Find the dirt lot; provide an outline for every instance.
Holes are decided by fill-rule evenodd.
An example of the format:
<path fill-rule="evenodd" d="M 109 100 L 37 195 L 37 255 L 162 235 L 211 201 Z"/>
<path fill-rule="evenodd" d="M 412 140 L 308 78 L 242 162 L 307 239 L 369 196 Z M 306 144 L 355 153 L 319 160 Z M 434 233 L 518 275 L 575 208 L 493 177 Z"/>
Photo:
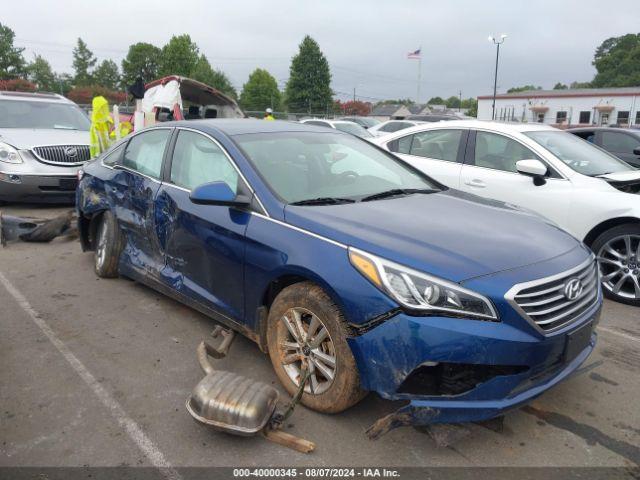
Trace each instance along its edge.
<path fill-rule="evenodd" d="M 78 241 L 59 239 L 48 245 L 13 243 L 0 251 L 0 466 L 111 466 L 124 465 L 197 466 L 340 465 L 431 466 L 634 466 L 640 463 L 640 310 L 610 302 L 606 302 L 596 351 L 577 375 L 547 393 L 527 408 L 508 414 L 501 434 L 481 426 L 471 425 L 471 434 L 453 446 L 438 449 L 427 435 L 410 428 L 395 430 L 376 442 L 367 441 L 363 431 L 375 420 L 395 407 L 371 394 L 362 403 L 340 415 L 323 415 L 301 408 L 293 416 L 290 431 L 317 442 L 316 453 L 301 455 L 258 438 L 238 438 L 208 430 L 194 423 L 183 407 L 186 399 L 202 375 L 195 358 L 195 347 L 215 326 L 210 319 L 147 288 L 126 279 L 102 280 L 94 274 L 91 253 L 81 253 Z M 237 337 L 229 356 L 218 364 L 222 368 L 278 385 L 268 359 L 249 341 Z M 19 208 L 6 207 L 6 214 L 50 216 L 65 209 Z"/>

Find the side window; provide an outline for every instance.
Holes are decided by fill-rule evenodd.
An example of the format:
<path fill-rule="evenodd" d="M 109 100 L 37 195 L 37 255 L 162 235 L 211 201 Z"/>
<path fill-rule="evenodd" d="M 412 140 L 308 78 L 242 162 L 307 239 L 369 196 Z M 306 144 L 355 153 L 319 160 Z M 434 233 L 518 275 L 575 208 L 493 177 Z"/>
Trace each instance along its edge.
<path fill-rule="evenodd" d="M 575 135 L 591 143 L 595 143 L 595 133 L 592 131 L 579 131 L 577 132 L 571 132 Z"/>
<path fill-rule="evenodd" d="M 135 135 L 129 142 L 124 153 L 124 157 L 122 163 L 124 166 L 148 176 L 155 178 L 161 178 L 162 162 L 166 145 L 172 132 L 171 129 L 157 129 Z"/>
<path fill-rule="evenodd" d="M 518 142 L 502 135 L 486 132 L 479 131 L 476 133 L 475 152 L 474 160 L 476 166 L 517 173 L 515 162 L 520 160 L 531 159 L 539 159 L 539 157 L 529 149 Z"/>
<path fill-rule="evenodd" d="M 409 154 L 412 142 L 413 135 L 409 135 L 392 141 L 387 144 L 390 151 L 396 153 L 405 154 Z"/>
<path fill-rule="evenodd" d="M 398 130 L 397 125 L 394 121 L 393 123 L 389 123 L 383 126 L 379 129 L 379 131 L 388 132 L 393 132 L 397 130 Z"/>
<path fill-rule="evenodd" d="M 457 161 L 462 130 L 444 130 L 440 129 L 421 132 L 415 134 L 411 145 L 410 154 L 417 156 L 454 162 Z"/>
<path fill-rule="evenodd" d="M 623 133 L 603 131 L 602 134 L 602 147 L 607 150 L 615 152 L 632 154 L 634 149 L 640 147 L 640 142 L 630 135 Z"/>
<path fill-rule="evenodd" d="M 104 158 L 102 159 L 102 163 L 106 166 L 113 166 L 119 162 L 122 156 L 126 142 L 125 142 L 120 145 L 116 147 L 106 154 Z"/>
<path fill-rule="evenodd" d="M 232 191 L 237 192 L 238 178 L 237 172 L 221 148 L 208 138 L 198 133 L 183 130 L 179 132 L 173 153 L 170 176 L 170 180 L 175 184 L 190 190 L 202 184 L 219 181 L 223 181 L 228 184 Z"/>

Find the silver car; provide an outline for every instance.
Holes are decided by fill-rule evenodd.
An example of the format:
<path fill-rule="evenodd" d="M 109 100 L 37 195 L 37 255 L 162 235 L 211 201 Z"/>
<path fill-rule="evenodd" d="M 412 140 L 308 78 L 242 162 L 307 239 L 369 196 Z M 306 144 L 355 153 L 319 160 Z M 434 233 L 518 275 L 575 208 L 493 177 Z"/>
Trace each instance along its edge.
<path fill-rule="evenodd" d="M 90 121 L 81 109 L 73 102 L 57 94 L 41 93 L 7 92 L 2 91 L 0 95 L 0 202 L 28 202 L 73 203 L 77 184 L 77 171 L 90 158 L 89 143 L 89 133 Z"/>

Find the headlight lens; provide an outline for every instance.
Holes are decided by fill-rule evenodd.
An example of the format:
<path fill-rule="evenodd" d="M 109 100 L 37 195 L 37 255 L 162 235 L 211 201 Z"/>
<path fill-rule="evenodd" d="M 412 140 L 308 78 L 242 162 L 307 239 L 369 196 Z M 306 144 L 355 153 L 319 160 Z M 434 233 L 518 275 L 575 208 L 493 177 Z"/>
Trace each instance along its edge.
<path fill-rule="evenodd" d="M 352 264 L 358 271 L 375 285 L 396 300 L 399 304 L 408 309 L 416 311 L 442 313 L 457 316 L 468 316 L 490 320 L 498 320 L 497 314 L 490 300 L 479 294 L 454 283 L 409 268 L 356 249 L 349 248 L 349 257 Z"/>
<path fill-rule="evenodd" d="M 16 164 L 22 163 L 22 159 L 19 154 L 17 150 L 13 147 L 5 143 L 0 142 L 0 161 L 2 162 Z"/>

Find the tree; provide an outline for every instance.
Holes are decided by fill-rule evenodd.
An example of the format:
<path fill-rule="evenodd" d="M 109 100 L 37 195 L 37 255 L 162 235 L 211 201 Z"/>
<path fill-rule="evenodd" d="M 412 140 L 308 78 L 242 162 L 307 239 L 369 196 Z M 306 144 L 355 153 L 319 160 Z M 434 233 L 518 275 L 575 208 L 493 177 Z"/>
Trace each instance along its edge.
<path fill-rule="evenodd" d="M 451 96 L 445 100 L 445 103 L 446 107 L 452 109 L 461 107 L 461 101 L 459 97 L 455 96 Z"/>
<path fill-rule="evenodd" d="M 193 42 L 188 34 L 184 34 L 179 36 L 173 36 L 167 44 L 162 48 L 159 65 L 159 76 L 174 75 L 190 76 L 195 69 L 199 60 L 199 47 Z"/>
<path fill-rule="evenodd" d="M 407 98 L 407 99 L 388 100 L 384 100 L 377 102 L 375 106 L 384 105 L 400 105 L 409 106 L 415 104 L 415 101 L 412 99 Z"/>
<path fill-rule="evenodd" d="M 24 73 L 25 63 L 22 53 L 25 49 L 14 47 L 14 43 L 15 34 L 12 29 L 0 23 L 0 79 L 10 79 L 18 77 Z"/>
<path fill-rule="evenodd" d="M 438 96 L 434 97 L 433 97 L 426 103 L 429 105 L 443 105 L 445 104 L 445 100 L 442 98 Z"/>
<path fill-rule="evenodd" d="M 98 85 L 91 85 L 86 87 L 81 87 L 75 88 L 68 92 L 67 97 L 78 104 L 91 104 L 93 98 L 97 96 L 104 96 L 109 102 L 116 103 L 120 103 L 125 101 L 127 96 L 125 92 L 114 91 L 105 87 Z"/>
<path fill-rule="evenodd" d="M 332 105 L 331 75 L 329 65 L 317 42 L 307 35 L 300 44 L 298 53 L 293 57 L 290 68 L 290 73 L 285 92 L 287 104 L 291 111 L 324 112 Z"/>
<path fill-rule="evenodd" d="M 37 86 L 37 89 L 43 91 L 56 91 L 56 80 L 55 75 L 48 61 L 39 55 L 35 55 L 34 59 L 26 68 L 28 79 Z"/>
<path fill-rule="evenodd" d="M 116 90 L 119 88 L 121 79 L 117 64 L 112 60 L 103 60 L 93 72 L 93 76 L 94 84 L 99 85 L 111 90 Z"/>
<path fill-rule="evenodd" d="M 161 50 L 157 47 L 148 43 L 140 42 L 130 46 L 126 57 L 122 61 L 122 83 L 126 86 L 132 85 L 136 81 L 138 77 L 142 78 L 143 82 L 147 83 L 155 79 L 159 76 L 159 63 L 161 55 Z"/>
<path fill-rule="evenodd" d="M 85 86 L 91 84 L 93 80 L 92 75 L 90 70 L 95 66 L 97 60 L 93 54 L 88 48 L 85 42 L 80 38 L 78 38 L 77 45 L 73 50 L 73 66 L 75 74 L 74 81 L 76 86 Z"/>
<path fill-rule="evenodd" d="M 594 87 L 619 87 L 636 86 L 640 85 L 640 33 L 636 34 L 628 34 L 618 37 L 607 38 L 596 50 L 593 63 L 597 71 L 592 83 Z"/>
<path fill-rule="evenodd" d="M 529 85 L 523 85 L 525 86 L 517 87 L 513 87 L 507 90 L 507 93 L 515 93 L 528 91 L 535 90 L 540 90 L 543 88 L 539 86 Z"/>
<path fill-rule="evenodd" d="M 343 115 L 347 115 L 366 116 L 370 114 L 372 105 L 370 103 L 356 100 L 356 101 L 351 100 L 345 102 L 340 105 Z"/>
<path fill-rule="evenodd" d="M 281 94 L 278 88 L 277 81 L 267 70 L 256 68 L 250 75 L 247 82 L 243 86 L 240 96 L 240 104 L 243 109 L 250 111 L 263 111 L 268 107 L 277 110 L 280 108 Z"/>
<path fill-rule="evenodd" d="M 17 79 L 0 80 L 0 90 L 11 91 L 30 92 L 34 92 L 37 90 L 36 85 L 32 83 L 27 80 L 20 78 L 15 78 Z"/>
<path fill-rule="evenodd" d="M 564 90 L 569 88 L 567 85 L 560 82 L 559 82 L 555 84 L 553 88 L 555 90 Z"/>
<path fill-rule="evenodd" d="M 213 69 L 205 55 L 200 55 L 200 56 L 193 70 L 189 76 L 194 79 L 213 87 L 234 98 L 237 98 L 237 93 L 228 77 L 221 71 Z"/>
<path fill-rule="evenodd" d="M 575 81 L 570 84 L 570 88 L 572 89 L 587 88 L 591 88 L 592 86 L 591 82 L 581 82 Z"/>

